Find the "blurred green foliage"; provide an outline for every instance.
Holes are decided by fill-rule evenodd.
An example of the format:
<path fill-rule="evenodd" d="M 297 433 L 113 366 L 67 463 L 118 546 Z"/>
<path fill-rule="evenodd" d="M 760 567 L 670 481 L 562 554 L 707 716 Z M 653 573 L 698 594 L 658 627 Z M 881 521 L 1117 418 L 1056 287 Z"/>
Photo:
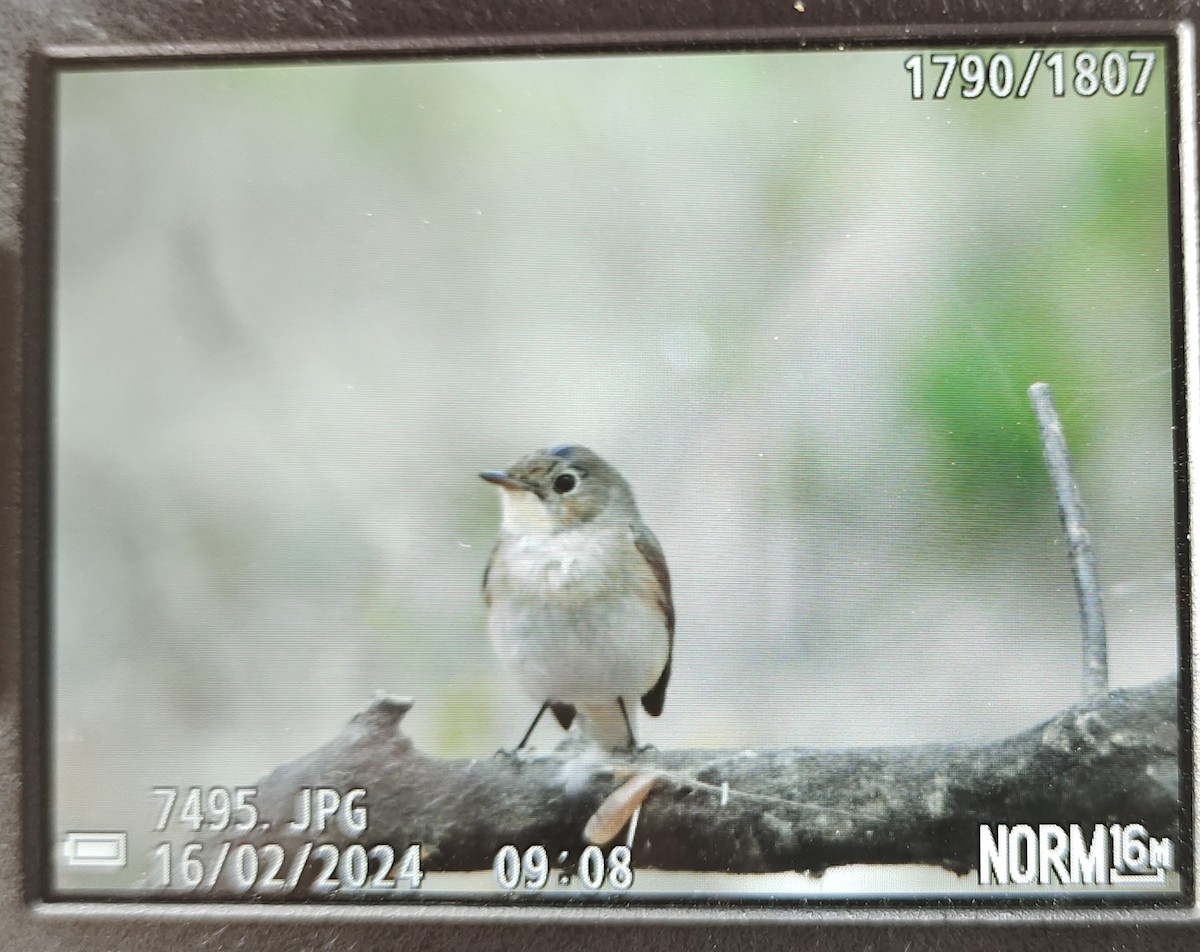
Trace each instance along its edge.
<path fill-rule="evenodd" d="M 946 463 L 937 470 L 950 501 L 971 507 L 983 505 L 1011 511 L 1013 515 L 1040 513 L 1047 491 L 1039 434 L 1024 390 L 1037 380 L 1049 381 L 1060 394 L 1077 390 L 1083 377 L 1051 296 L 1034 289 L 981 285 L 954 300 L 969 299 L 968 312 L 946 314 L 946 325 L 959 324 L 959 332 L 931 336 L 916 362 L 912 376 L 914 406 L 926 415 Z M 1077 422 L 1069 437 L 1077 461 L 1085 460 L 1091 436 L 1085 419 Z"/>

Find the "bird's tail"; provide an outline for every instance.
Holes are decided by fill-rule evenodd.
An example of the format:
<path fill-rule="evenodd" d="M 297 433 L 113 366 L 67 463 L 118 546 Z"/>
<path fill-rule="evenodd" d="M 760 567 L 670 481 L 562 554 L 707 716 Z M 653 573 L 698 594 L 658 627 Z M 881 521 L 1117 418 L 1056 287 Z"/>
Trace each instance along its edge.
<path fill-rule="evenodd" d="M 637 713 L 636 700 L 625 699 L 624 708 L 629 720 L 617 701 L 601 706 L 579 706 L 580 727 L 584 736 L 605 750 L 618 749 L 626 749 L 636 744 L 636 723 Z"/>

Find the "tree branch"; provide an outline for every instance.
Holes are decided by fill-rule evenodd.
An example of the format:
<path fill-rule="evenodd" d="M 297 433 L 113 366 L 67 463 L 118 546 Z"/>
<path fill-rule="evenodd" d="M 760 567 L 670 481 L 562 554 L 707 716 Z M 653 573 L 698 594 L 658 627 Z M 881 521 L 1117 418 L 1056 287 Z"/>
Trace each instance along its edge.
<path fill-rule="evenodd" d="M 1038 381 L 1029 387 L 1028 394 L 1037 416 L 1046 464 L 1050 474 L 1066 539 L 1083 627 L 1083 692 L 1085 697 L 1099 697 L 1108 691 L 1108 675 L 1106 633 L 1095 558 L 1090 537 L 1085 525 L 1081 495 L 1072 472 L 1069 452 L 1050 386 Z"/>
<path fill-rule="evenodd" d="M 639 868 L 735 872 L 812 871 L 849 863 L 923 863 L 965 873 L 976 864 L 979 823 L 1075 823 L 1142 822 L 1157 836 L 1175 836 L 1178 805 L 1176 682 L 1170 679 L 1086 701 L 1018 735 L 982 745 L 950 744 L 840 750 L 716 750 L 650 751 L 631 762 L 617 758 L 605 769 L 596 750 L 563 746 L 543 759 L 517 764 L 505 759 L 443 760 L 420 753 L 400 729 L 411 702 L 382 698 L 354 718 L 334 740 L 309 755 L 275 770 L 259 784 L 259 806 L 272 828 L 259 839 L 294 848 L 304 841 L 421 844 L 427 871 L 489 869 L 500 845 L 544 845 L 553 857 L 562 849 L 578 857 L 584 828 L 603 800 L 627 778 L 631 767 L 663 774 L 643 804 L 633 852 Z M 366 788 L 370 830 L 357 837 L 328 832 L 283 835 L 283 824 L 294 817 L 296 792 L 312 787 Z"/>

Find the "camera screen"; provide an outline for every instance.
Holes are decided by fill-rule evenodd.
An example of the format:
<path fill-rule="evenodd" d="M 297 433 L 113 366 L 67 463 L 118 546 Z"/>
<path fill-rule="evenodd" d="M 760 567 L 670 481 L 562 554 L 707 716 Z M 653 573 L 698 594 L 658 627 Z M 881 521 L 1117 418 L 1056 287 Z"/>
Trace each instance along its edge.
<path fill-rule="evenodd" d="M 879 900 L 1179 902 L 1189 894 L 1187 679 L 1183 217 L 1174 40 L 1119 38 L 1053 46 L 710 49 L 281 61 L 61 63 L 53 71 L 53 166 L 46 186 L 49 445 L 44 719 L 46 889 L 52 898 L 431 903 L 778 903 Z"/>

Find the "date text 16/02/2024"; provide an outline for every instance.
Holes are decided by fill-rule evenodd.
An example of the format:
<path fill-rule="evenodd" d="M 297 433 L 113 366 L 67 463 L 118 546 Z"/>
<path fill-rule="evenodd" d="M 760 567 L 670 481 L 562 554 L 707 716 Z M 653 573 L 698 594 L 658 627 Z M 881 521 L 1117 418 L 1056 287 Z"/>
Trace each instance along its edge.
<path fill-rule="evenodd" d="M 234 840 L 209 840 L 183 843 L 161 842 L 154 848 L 154 870 L 159 886 L 190 891 L 232 891 L 239 894 L 286 895 L 301 891 L 325 895 L 419 889 L 424 879 L 421 845 L 314 842 L 238 842 Z M 588 891 L 627 891 L 634 883 L 630 847 L 621 844 L 607 851 L 590 844 L 576 857 L 563 850 L 552 865 L 548 848 L 537 844 L 520 851 L 515 845 L 503 845 L 495 854 L 493 869 L 496 886 L 507 892 L 538 892 L 550 885 L 569 887 L 574 884 Z M 260 820 L 256 787 L 161 787 L 152 789 L 159 804 L 155 833 L 179 826 L 191 833 L 269 835 L 272 824 Z M 293 818 L 280 825 L 286 837 L 337 835 L 348 838 L 364 837 L 369 825 L 368 794 L 364 787 L 343 791 L 330 787 L 302 787 L 295 796 Z"/>
<path fill-rule="evenodd" d="M 911 99 L 942 100 L 956 90 L 962 98 L 969 100 L 983 97 L 1024 99 L 1045 86 L 1045 81 L 1037 83 L 1039 76 L 1047 76 L 1051 94 L 1058 98 L 1073 95 L 1085 98 L 1100 96 L 1112 97 L 1145 95 L 1157 64 L 1158 54 L 1155 50 L 1049 51 L 1033 49 L 1021 65 L 1008 52 L 911 54 L 902 63 L 909 75 Z"/>
<path fill-rule="evenodd" d="M 154 851 L 155 872 L 160 886 L 190 890 L 231 890 L 237 893 L 289 894 L 300 888 L 320 894 L 418 888 L 423 878 L 420 843 L 399 849 L 386 842 L 372 845 L 306 841 L 295 845 L 210 840 L 177 844 L 169 842 L 158 843 Z M 174 825 L 195 833 L 270 835 L 271 823 L 259 819 L 256 787 L 191 787 L 184 790 L 163 785 L 152 790 L 160 806 L 154 832 L 164 832 Z M 303 787 L 296 794 L 293 818 L 282 824 L 280 832 L 289 837 L 334 834 L 347 838 L 363 837 L 369 827 L 367 792 L 363 787 L 344 791 L 329 787 Z M 312 863 L 311 883 L 306 880 L 306 868 Z"/>

